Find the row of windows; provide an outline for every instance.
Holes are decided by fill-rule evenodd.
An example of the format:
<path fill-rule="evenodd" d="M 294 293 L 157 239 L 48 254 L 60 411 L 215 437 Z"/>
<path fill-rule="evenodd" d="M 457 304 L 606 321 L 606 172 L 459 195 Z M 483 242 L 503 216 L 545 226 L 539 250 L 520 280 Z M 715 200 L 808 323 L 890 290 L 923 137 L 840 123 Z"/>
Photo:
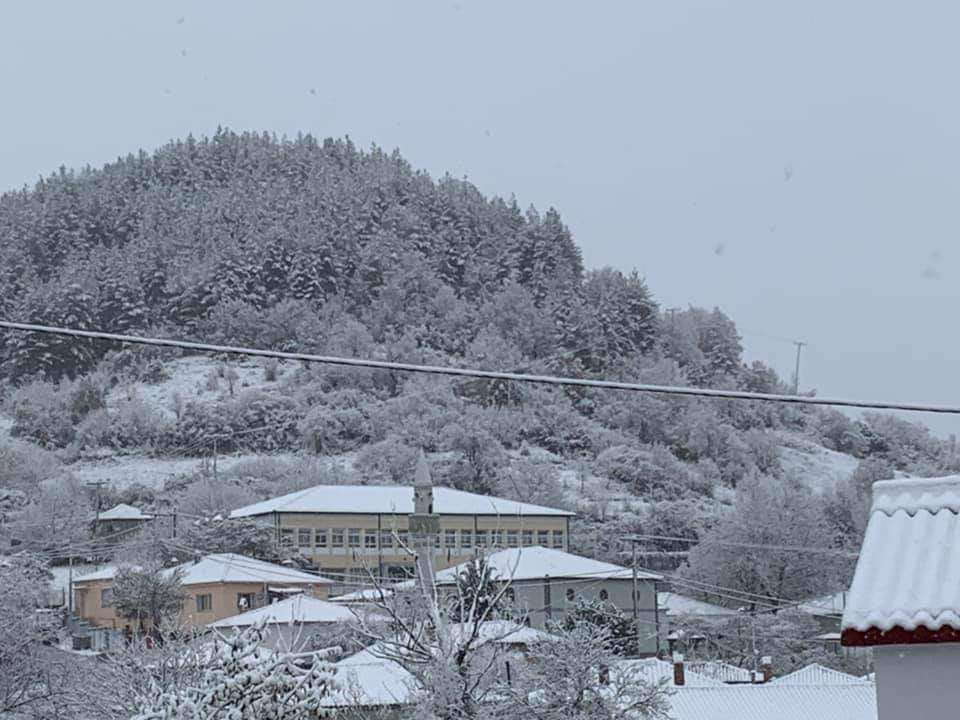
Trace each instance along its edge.
<path fill-rule="evenodd" d="M 199 594 L 195 596 L 196 612 L 211 612 L 213 608 L 213 595 L 209 594 Z M 255 606 L 256 597 L 256 593 L 237 593 L 237 608 L 241 611 L 251 609 Z M 106 608 L 112 604 L 112 588 L 108 587 L 101 590 L 101 607 Z"/>
<path fill-rule="evenodd" d="M 282 528 L 281 540 L 284 544 L 301 547 L 387 549 L 404 548 L 410 545 L 409 533 L 405 530 L 396 531 L 380 530 L 378 546 L 378 531 L 355 528 L 312 529 L 308 528 Z M 564 530 L 491 530 L 447 529 L 438 534 L 434 541 L 435 546 L 447 549 L 467 549 L 491 547 L 515 547 L 536 545 L 563 549 Z"/>

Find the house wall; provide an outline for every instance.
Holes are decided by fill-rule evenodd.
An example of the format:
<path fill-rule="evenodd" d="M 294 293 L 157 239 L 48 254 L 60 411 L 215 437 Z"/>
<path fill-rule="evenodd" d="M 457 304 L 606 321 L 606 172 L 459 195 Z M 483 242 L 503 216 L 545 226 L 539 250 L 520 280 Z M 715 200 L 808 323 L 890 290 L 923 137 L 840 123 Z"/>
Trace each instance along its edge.
<path fill-rule="evenodd" d="M 585 580 L 581 578 L 546 578 L 538 581 L 517 581 L 510 584 L 516 607 L 527 614 L 532 628 L 545 629 L 550 621 L 559 621 L 582 600 L 590 601 L 601 598 L 602 590 L 606 593 L 605 601 L 614 605 L 628 618 L 633 618 L 632 579 Z M 653 655 L 657 650 L 655 595 L 654 581 L 640 579 L 637 584 L 637 614 L 642 638 L 639 649 L 642 655 Z M 549 594 L 549 612 L 547 602 Z"/>
<path fill-rule="evenodd" d="M 960 663 L 960 643 L 944 643 L 943 644 L 878 646 L 874 650 L 878 711 L 878 720 L 903 720 L 949 718 L 956 717 L 960 691 L 957 680 Z"/>
<path fill-rule="evenodd" d="M 281 533 L 285 530 L 294 531 L 289 537 L 293 545 L 313 560 L 321 570 L 361 571 L 367 568 L 379 574 L 390 566 L 414 567 L 414 557 L 394 541 L 382 545 L 381 540 L 386 533 L 405 533 L 408 529 L 408 515 L 377 514 L 279 513 L 274 515 L 259 518 L 257 522 L 270 523 Z M 488 549 L 495 530 L 503 534 L 498 548 L 507 547 L 508 532 L 516 532 L 518 547 L 526 537 L 529 545 L 543 544 L 541 530 L 549 533 L 547 546 L 568 551 L 567 516 L 553 516 L 441 515 L 439 546 L 436 551 L 433 565 L 439 570 L 458 564 L 474 556 L 477 552 L 476 531 L 486 532 Z M 359 547 L 349 547 L 349 528 L 362 530 Z M 335 527 L 344 530 L 343 547 L 333 547 L 332 531 Z M 310 530 L 310 544 L 303 545 L 298 533 L 299 529 Z M 326 531 L 326 547 L 317 546 L 317 529 Z M 463 547 L 463 530 L 471 534 L 470 547 Z M 455 531 L 454 545 L 448 545 L 447 530 Z M 555 546 L 554 530 L 561 533 L 560 544 Z M 367 547 L 366 533 L 374 537 L 373 546 Z M 524 530 L 531 534 L 524 536 Z"/>
<path fill-rule="evenodd" d="M 265 593 L 268 585 L 263 583 L 217 583 L 215 584 L 189 585 L 184 588 L 189 593 L 180 616 L 181 625 L 192 628 L 202 627 L 210 623 L 241 613 L 237 603 L 239 593 Z M 95 625 L 120 629 L 127 625 L 135 625 L 131 621 L 118 617 L 113 608 L 101 606 L 101 594 L 104 589 L 111 587 L 112 580 L 74 582 L 74 594 L 76 614 L 82 619 Z M 285 582 L 283 587 L 301 587 L 309 590 L 314 597 L 325 599 L 328 593 L 328 586 L 324 584 L 293 583 Z M 197 611 L 196 595 L 210 594 L 212 602 L 211 611 Z"/>

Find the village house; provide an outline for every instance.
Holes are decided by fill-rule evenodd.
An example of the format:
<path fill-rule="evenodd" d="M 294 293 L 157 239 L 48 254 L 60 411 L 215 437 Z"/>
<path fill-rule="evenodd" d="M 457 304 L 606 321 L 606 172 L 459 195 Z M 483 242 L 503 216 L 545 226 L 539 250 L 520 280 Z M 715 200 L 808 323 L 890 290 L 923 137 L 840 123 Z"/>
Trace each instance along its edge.
<path fill-rule="evenodd" d="M 243 631 L 255 625 L 262 625 L 264 634 L 263 645 L 273 649 L 290 649 L 297 652 L 314 650 L 334 646 L 349 633 L 350 627 L 357 619 L 356 612 L 345 605 L 332 603 L 303 593 L 209 623 L 208 627 L 228 637 Z"/>
<path fill-rule="evenodd" d="M 901 479 L 874 483 L 873 502 L 864 540 L 842 619 L 841 635 L 844 646 L 873 647 L 879 720 L 956 717 L 957 711 L 957 674 L 960 667 L 960 485 L 960 476 L 932 479 Z"/>
<path fill-rule="evenodd" d="M 120 503 L 112 508 L 97 514 L 95 525 L 95 534 L 99 536 L 108 536 L 113 535 L 136 528 L 154 519 L 153 515 L 147 514 L 135 507 L 127 504 Z"/>
<path fill-rule="evenodd" d="M 636 619 L 640 627 L 640 654 L 655 654 L 658 649 L 658 615 L 656 605 L 656 584 L 662 577 L 639 570 L 636 575 L 636 592 L 634 592 L 634 575 L 632 569 L 587 558 L 552 548 L 534 546 L 501 550 L 485 556 L 493 577 L 497 582 L 510 584 L 505 594 L 509 601 L 528 618 L 531 628 L 545 628 L 549 621 L 559 621 L 581 601 L 599 600 L 612 604 L 628 617 Z M 466 568 L 466 563 L 436 572 L 437 587 L 452 589 L 456 584 L 457 578 Z"/>
<path fill-rule="evenodd" d="M 343 579 L 346 586 L 361 586 L 368 582 L 371 573 L 381 577 L 401 580 L 414 576 L 415 558 L 408 517 L 414 512 L 414 486 L 320 485 L 234 510 L 230 518 L 249 518 L 275 528 L 280 541 L 297 549 L 306 556 L 326 575 Z M 568 549 L 570 512 L 496 497 L 480 495 L 444 487 L 433 487 L 432 513 L 439 517 L 439 531 L 432 543 L 434 567 L 442 569 L 461 563 L 479 553 L 496 549 L 541 546 L 563 551 Z M 417 476 L 428 476 L 422 456 Z"/>
<path fill-rule="evenodd" d="M 200 628 L 249 608 L 261 607 L 276 599 L 288 597 L 292 594 L 307 592 L 320 599 L 326 598 L 333 581 L 329 579 L 290 568 L 235 554 L 212 554 L 164 571 L 169 572 L 180 571 L 184 588 L 188 595 L 179 619 L 183 628 Z M 112 585 L 119 568 L 112 566 L 74 579 L 73 586 L 75 614 L 88 625 L 120 629 L 132 625 L 131 621 L 117 616 L 112 605 Z"/>

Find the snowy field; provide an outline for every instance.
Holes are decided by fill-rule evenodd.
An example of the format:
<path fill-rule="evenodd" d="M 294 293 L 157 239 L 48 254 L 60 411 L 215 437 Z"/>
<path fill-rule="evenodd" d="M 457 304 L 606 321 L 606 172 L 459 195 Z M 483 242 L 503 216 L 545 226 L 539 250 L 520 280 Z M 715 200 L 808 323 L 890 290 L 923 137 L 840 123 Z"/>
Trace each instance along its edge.
<path fill-rule="evenodd" d="M 839 482 L 849 477 L 855 470 L 859 462 L 856 458 L 846 454 L 827 449 L 810 442 L 781 434 L 780 438 L 788 443 L 780 447 L 780 461 L 785 474 L 794 476 L 799 478 L 816 492 L 825 492 L 832 488 Z"/>
<path fill-rule="evenodd" d="M 201 473 L 205 467 L 209 471 L 209 460 L 194 458 L 152 458 L 140 456 L 121 456 L 102 460 L 92 460 L 80 461 L 65 467 L 81 482 L 105 480 L 115 488 L 121 488 L 134 483 L 138 483 L 156 489 L 161 489 L 167 480 Z M 222 473 L 230 470 L 242 463 L 259 460 L 270 459 L 297 461 L 303 457 L 294 453 L 284 453 L 272 455 L 245 454 L 222 456 L 218 459 L 218 471 Z"/>
<path fill-rule="evenodd" d="M 115 406 L 123 400 L 138 398 L 167 419 L 172 420 L 176 418 L 175 408 L 178 402 L 213 402 L 230 397 L 228 381 L 218 376 L 218 371 L 225 363 L 205 356 L 192 356 L 167 362 L 163 364 L 170 375 L 169 379 L 157 384 L 145 384 L 121 385 L 111 391 L 107 398 L 107 407 Z M 282 381 L 284 373 L 291 369 L 291 363 L 281 363 L 278 367 L 278 381 L 266 381 L 263 367 L 259 362 L 229 362 L 228 367 L 236 373 L 237 377 L 234 383 L 234 394 L 252 389 L 267 390 L 275 389 Z"/>

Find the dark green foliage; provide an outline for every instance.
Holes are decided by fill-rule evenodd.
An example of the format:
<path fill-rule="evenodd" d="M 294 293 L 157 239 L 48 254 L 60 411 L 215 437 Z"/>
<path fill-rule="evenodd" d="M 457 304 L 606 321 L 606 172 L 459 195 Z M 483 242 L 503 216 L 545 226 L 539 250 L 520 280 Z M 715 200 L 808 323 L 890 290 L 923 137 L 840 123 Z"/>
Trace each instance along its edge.
<path fill-rule="evenodd" d="M 503 609 L 505 595 L 495 581 L 491 567 L 485 558 L 481 556 L 467 563 L 465 568 L 456 577 L 456 592 L 452 595 L 449 609 L 450 619 L 454 622 L 468 622 L 472 623 L 500 617 Z"/>
<path fill-rule="evenodd" d="M 623 614 L 614 604 L 597 599 L 586 600 L 580 597 L 575 607 L 567 612 L 563 619 L 556 624 L 560 631 L 569 632 L 584 623 L 604 631 L 609 635 L 612 652 L 623 656 L 635 655 L 637 650 L 636 628 L 634 622 Z"/>

